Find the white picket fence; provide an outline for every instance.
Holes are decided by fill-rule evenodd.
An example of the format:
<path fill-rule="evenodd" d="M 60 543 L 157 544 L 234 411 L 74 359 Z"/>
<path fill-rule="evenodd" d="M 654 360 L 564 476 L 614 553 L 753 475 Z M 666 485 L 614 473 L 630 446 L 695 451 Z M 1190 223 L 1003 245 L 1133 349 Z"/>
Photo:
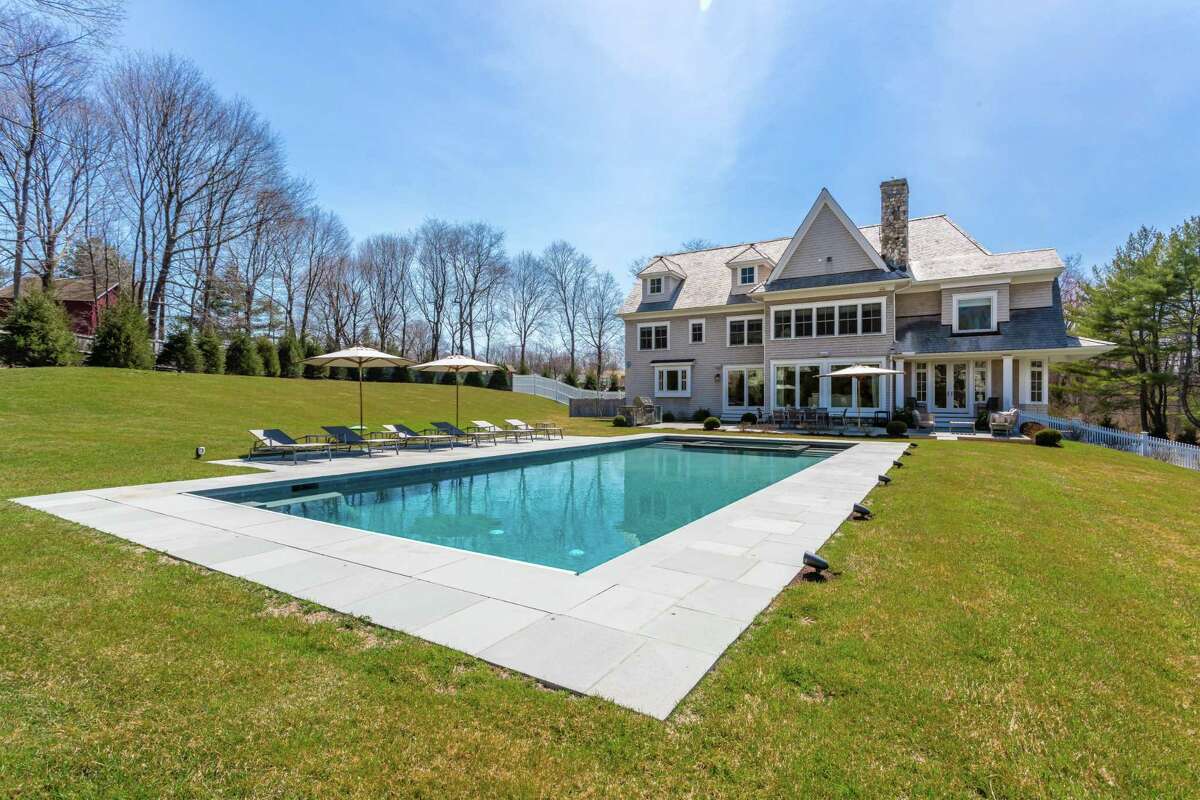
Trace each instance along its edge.
<path fill-rule="evenodd" d="M 1067 439 L 1131 453 L 1155 459 L 1189 469 L 1200 470 L 1200 446 L 1177 442 L 1150 436 L 1144 433 L 1137 434 L 1089 424 L 1079 420 L 1073 420 L 1020 410 L 1018 420 L 1018 427 L 1025 422 L 1034 422 L 1060 431 Z"/>
<path fill-rule="evenodd" d="M 536 375 L 513 375 L 513 391 L 547 398 L 566 405 L 573 399 L 621 399 L 625 396 L 623 392 L 612 392 L 589 390 L 570 386 L 562 382 Z"/>

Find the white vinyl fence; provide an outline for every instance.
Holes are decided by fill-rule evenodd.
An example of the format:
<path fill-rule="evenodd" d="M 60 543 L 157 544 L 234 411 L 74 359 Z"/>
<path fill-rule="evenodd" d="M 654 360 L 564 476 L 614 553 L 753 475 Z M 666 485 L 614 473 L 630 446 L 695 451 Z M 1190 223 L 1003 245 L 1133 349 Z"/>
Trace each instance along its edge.
<path fill-rule="evenodd" d="M 535 375 L 513 375 L 513 391 L 547 398 L 563 404 L 568 404 L 571 399 L 624 399 L 624 392 L 609 392 L 583 389 L 578 387 L 573 387 L 559 381 Z"/>
<path fill-rule="evenodd" d="M 1176 442 L 1143 434 L 1137 434 L 1089 424 L 1078 420 L 1072 420 L 1020 410 L 1018 420 L 1018 427 L 1025 422 L 1034 422 L 1060 431 L 1066 439 L 1136 454 L 1194 470 L 1200 470 L 1200 446 Z"/>

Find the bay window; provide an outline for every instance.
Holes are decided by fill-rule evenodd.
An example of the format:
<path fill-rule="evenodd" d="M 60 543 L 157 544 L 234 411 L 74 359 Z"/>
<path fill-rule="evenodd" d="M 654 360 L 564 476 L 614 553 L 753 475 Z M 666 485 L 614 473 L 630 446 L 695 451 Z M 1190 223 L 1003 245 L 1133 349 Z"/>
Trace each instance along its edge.
<path fill-rule="evenodd" d="M 691 397 L 691 365 L 678 365 L 676 366 L 659 366 L 655 368 L 656 377 L 655 384 L 655 397 Z"/>

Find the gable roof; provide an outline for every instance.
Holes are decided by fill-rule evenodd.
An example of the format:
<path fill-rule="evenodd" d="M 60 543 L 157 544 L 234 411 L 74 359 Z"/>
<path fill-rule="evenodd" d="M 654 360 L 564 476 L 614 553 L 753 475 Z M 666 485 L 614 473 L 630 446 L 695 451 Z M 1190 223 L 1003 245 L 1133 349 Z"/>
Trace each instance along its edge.
<path fill-rule="evenodd" d="M 653 274 L 666 273 L 674 275 L 682 279 L 687 276 L 680 265 L 668 257 L 660 255 L 651 260 L 649 264 L 638 273 L 639 277 Z"/>
<path fill-rule="evenodd" d="M 876 247 L 872 246 L 836 201 L 826 187 L 822 188 L 813 205 L 791 239 L 767 280 L 770 283 L 779 279 L 788 262 L 798 248 L 821 211 L 827 208 L 843 226 L 875 266 L 885 272 L 889 270 Z"/>
<path fill-rule="evenodd" d="M 115 288 L 117 284 L 105 287 L 101 283 L 97 291 L 93 291 L 93 285 L 90 279 L 74 278 L 55 279 L 53 283 L 57 299 L 63 302 L 93 302 Z M 42 279 L 37 276 L 27 276 L 22 278 L 21 286 L 23 294 L 33 291 L 42 291 Z M 11 299 L 14 295 L 14 285 L 11 283 L 0 289 L 0 299 Z"/>

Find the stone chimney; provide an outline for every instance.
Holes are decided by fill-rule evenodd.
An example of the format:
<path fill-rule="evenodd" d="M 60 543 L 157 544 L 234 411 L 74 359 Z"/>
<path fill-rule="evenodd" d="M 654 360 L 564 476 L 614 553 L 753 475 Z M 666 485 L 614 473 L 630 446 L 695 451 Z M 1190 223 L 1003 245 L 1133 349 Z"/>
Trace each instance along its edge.
<path fill-rule="evenodd" d="M 892 270 L 907 270 L 909 258 L 908 229 L 909 212 L 908 207 L 908 186 L 906 178 L 898 178 L 882 182 L 880 186 L 881 198 L 881 212 L 880 245 L 882 258 Z"/>

